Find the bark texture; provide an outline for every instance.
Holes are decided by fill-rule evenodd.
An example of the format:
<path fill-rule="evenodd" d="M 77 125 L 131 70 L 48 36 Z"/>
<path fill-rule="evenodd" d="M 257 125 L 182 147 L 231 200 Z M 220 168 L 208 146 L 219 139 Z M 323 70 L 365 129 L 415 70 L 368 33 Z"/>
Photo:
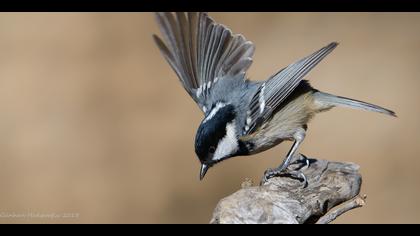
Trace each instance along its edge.
<path fill-rule="evenodd" d="M 364 205 L 366 196 L 363 197 L 359 196 L 362 180 L 359 170 L 359 166 L 352 163 L 331 162 L 324 160 L 310 159 L 311 164 L 308 168 L 301 169 L 308 181 L 308 185 L 305 189 L 299 180 L 288 177 L 276 177 L 269 180 L 264 184 L 260 186 L 253 186 L 250 181 L 244 182 L 241 189 L 219 201 L 215 209 L 210 223 L 218 223 L 227 224 L 232 223 L 241 224 L 245 223 L 252 224 L 292 224 L 315 223 L 329 223 L 342 214 L 350 210 Z"/>

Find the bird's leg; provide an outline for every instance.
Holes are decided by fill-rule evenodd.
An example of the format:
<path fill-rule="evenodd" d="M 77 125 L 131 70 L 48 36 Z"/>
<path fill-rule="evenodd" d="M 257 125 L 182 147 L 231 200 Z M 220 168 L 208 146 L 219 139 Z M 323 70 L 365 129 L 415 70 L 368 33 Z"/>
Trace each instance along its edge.
<path fill-rule="evenodd" d="M 276 176 L 280 176 L 286 174 L 290 176 L 299 176 L 301 177 L 305 175 L 299 171 L 291 171 L 287 172 L 287 167 L 289 166 L 293 156 L 295 155 L 300 145 L 303 141 L 305 137 L 306 131 L 306 127 L 299 129 L 298 130 L 293 136 L 294 140 L 294 142 L 286 157 L 280 166 L 274 169 L 269 169 L 265 171 L 261 184 L 263 184 L 269 179 Z M 305 187 L 306 185 L 306 177 L 302 178 L 305 183 Z"/>
<path fill-rule="evenodd" d="M 285 159 L 283 160 L 282 164 L 278 167 L 274 169 L 267 169 L 264 174 L 263 178 L 261 182 L 262 184 L 266 182 L 269 179 L 276 176 L 279 176 L 286 173 L 286 170 L 289 165 L 294 153 L 298 148 L 300 144 L 301 143 L 297 140 L 295 140 Z"/>

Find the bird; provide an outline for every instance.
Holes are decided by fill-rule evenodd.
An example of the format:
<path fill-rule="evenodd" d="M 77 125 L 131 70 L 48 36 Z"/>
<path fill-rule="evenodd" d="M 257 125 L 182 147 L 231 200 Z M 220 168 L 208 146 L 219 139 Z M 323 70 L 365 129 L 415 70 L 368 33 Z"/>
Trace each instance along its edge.
<path fill-rule="evenodd" d="M 195 138 L 195 152 L 201 165 L 199 179 L 202 180 L 210 168 L 223 161 L 234 157 L 254 155 L 272 148 L 284 141 L 293 141 L 292 145 L 286 156 L 278 167 L 267 169 L 264 173 L 261 183 L 265 183 L 268 179 L 278 176 L 287 175 L 298 178 L 307 185 L 306 176 L 300 170 L 291 170 L 287 167 L 301 159 L 309 166 L 308 158 L 297 151 L 305 138 L 309 121 L 317 114 L 339 106 L 375 112 L 396 117 L 395 112 L 377 105 L 349 98 L 322 92 L 312 87 L 304 76 L 337 47 L 338 42 L 332 42 L 318 50 L 280 70 L 265 80 L 253 81 L 248 78 L 246 72 L 252 63 L 255 45 L 241 34 L 235 34 L 225 25 L 218 23 L 205 12 L 156 12 L 155 19 L 163 37 L 153 34 L 154 41 L 161 53 L 175 73 L 186 91 L 199 107 L 204 116 L 197 130 Z"/>

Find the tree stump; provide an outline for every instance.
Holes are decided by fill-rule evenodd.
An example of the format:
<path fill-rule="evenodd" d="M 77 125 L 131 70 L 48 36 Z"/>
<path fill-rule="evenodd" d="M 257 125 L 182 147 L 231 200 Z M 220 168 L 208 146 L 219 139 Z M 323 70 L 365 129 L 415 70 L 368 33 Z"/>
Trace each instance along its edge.
<path fill-rule="evenodd" d="M 282 224 L 329 223 L 342 214 L 350 210 L 364 205 L 366 196 L 363 197 L 359 196 L 362 180 L 359 170 L 359 166 L 352 163 L 331 162 L 324 160 L 310 159 L 310 167 L 301 170 L 306 175 L 308 182 L 308 186 L 304 188 L 303 184 L 299 180 L 288 177 L 275 177 L 269 180 L 261 186 L 253 186 L 249 181 L 242 184 L 242 189 L 219 201 L 215 209 L 210 223 L 233 224 Z"/>

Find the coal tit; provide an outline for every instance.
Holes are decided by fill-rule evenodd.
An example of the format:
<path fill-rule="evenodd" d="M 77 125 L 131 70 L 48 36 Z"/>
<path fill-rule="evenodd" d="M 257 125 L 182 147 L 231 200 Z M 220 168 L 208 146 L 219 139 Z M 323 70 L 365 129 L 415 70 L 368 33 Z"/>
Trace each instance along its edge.
<path fill-rule="evenodd" d="M 156 13 L 156 19 L 164 40 L 153 34 L 154 40 L 164 57 L 175 72 L 184 88 L 199 106 L 205 117 L 198 128 L 195 139 L 195 151 L 201 164 L 200 179 L 204 177 L 208 169 L 221 161 L 237 156 L 242 156 L 255 154 L 271 148 L 286 140 L 293 141 L 293 145 L 280 166 L 266 171 L 263 178 L 263 182 L 272 177 L 287 172 L 287 168 L 290 164 L 305 136 L 308 122 L 317 113 L 328 110 L 335 106 L 342 106 L 376 112 L 394 116 L 394 112 L 379 106 L 348 98 L 337 96 L 319 91 L 313 88 L 303 77 L 331 52 L 335 49 L 338 44 L 334 42 L 284 68 L 264 81 L 251 81 L 246 78 L 246 71 L 251 66 L 254 49 L 254 44 L 241 35 L 232 33 L 230 29 L 223 25 L 215 22 L 207 13 Z M 298 176 L 305 179 L 302 173 L 296 172 Z"/>

